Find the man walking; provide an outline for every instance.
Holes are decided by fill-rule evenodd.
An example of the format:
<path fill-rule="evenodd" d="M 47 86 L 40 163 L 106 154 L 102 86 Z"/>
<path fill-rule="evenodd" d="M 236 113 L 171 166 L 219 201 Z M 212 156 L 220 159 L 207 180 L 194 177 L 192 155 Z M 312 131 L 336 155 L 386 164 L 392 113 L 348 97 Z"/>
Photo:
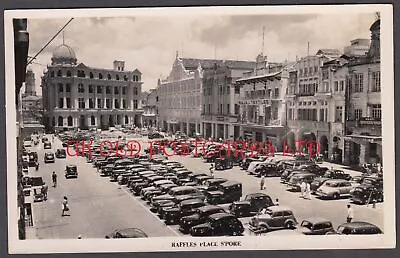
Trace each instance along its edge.
<path fill-rule="evenodd" d="M 43 198 L 46 202 L 47 198 L 48 187 L 46 184 L 42 186 L 41 191 L 43 195 Z"/>
<path fill-rule="evenodd" d="M 261 177 L 260 186 L 260 190 L 264 190 L 265 178 L 265 177 L 263 174 Z"/>
<path fill-rule="evenodd" d="M 348 208 L 347 213 L 347 223 L 350 223 L 354 217 L 354 211 L 350 204 L 348 204 L 347 207 Z"/>
<path fill-rule="evenodd" d="M 209 171 L 210 171 L 211 178 L 212 176 L 214 179 L 214 165 L 215 164 L 211 163 Z"/>
<path fill-rule="evenodd" d="M 305 198 L 305 195 L 306 185 L 305 181 L 302 180 L 300 183 L 301 197 L 304 198 Z"/>
<path fill-rule="evenodd" d="M 53 187 L 56 187 L 57 183 L 57 175 L 54 170 L 52 174 Z"/>
<path fill-rule="evenodd" d="M 68 203 L 68 199 L 65 195 L 64 198 L 64 199 L 62 203 L 62 216 L 71 216 L 68 214 L 69 208 Z"/>
<path fill-rule="evenodd" d="M 310 183 L 307 182 L 306 185 L 305 194 L 305 198 L 311 200 L 311 188 Z"/>

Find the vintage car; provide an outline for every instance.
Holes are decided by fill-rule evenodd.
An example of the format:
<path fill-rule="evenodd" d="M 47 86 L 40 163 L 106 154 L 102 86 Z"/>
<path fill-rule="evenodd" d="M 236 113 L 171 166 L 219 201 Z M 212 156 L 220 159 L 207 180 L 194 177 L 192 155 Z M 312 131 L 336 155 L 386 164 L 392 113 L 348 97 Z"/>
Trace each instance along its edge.
<path fill-rule="evenodd" d="M 319 197 L 324 198 L 338 199 L 341 197 L 350 196 L 350 192 L 353 188 L 352 184 L 348 181 L 343 179 L 331 179 L 326 181 L 325 181 L 323 185 L 319 187 L 316 193 Z"/>
<path fill-rule="evenodd" d="M 226 181 L 218 186 L 216 191 L 208 191 L 204 192 L 204 193 L 206 197 L 206 201 L 210 204 L 217 204 L 228 203 L 232 202 L 239 201 L 242 195 L 242 184 L 238 182 L 234 181 Z"/>
<path fill-rule="evenodd" d="M 215 160 L 215 169 L 218 170 L 224 170 L 233 168 L 233 163 L 230 157 L 225 157 L 219 158 L 218 156 Z"/>
<path fill-rule="evenodd" d="M 45 142 L 44 145 L 44 149 L 51 149 L 52 148 L 52 144 L 49 142 Z"/>
<path fill-rule="evenodd" d="M 159 212 L 159 211 L 165 207 L 172 207 L 176 205 L 172 200 L 157 200 L 159 201 L 151 202 L 150 207 L 150 211 L 154 212 L 155 213 Z"/>
<path fill-rule="evenodd" d="M 273 201 L 272 201 L 271 197 L 263 193 L 253 193 L 245 196 L 245 198 L 241 201 L 233 202 L 229 207 L 229 212 L 238 217 L 248 216 L 253 215 L 258 213 L 264 208 L 266 208 L 274 205 Z"/>
<path fill-rule="evenodd" d="M 110 176 L 113 170 L 113 166 L 112 164 L 108 164 L 104 166 L 100 171 L 100 176 L 104 177 L 109 176 Z"/>
<path fill-rule="evenodd" d="M 266 164 L 260 164 L 255 170 L 255 174 L 258 176 L 272 177 L 280 176 L 281 175 L 276 164 L 273 164 L 270 163 Z"/>
<path fill-rule="evenodd" d="M 346 223 L 339 225 L 336 231 L 336 234 L 347 235 L 366 235 L 377 234 L 381 234 L 383 233 L 381 229 L 377 226 L 373 224 L 366 222 L 355 221 L 355 222 Z"/>
<path fill-rule="evenodd" d="M 31 167 L 33 167 L 37 165 L 38 160 L 38 156 L 37 152 L 30 152 L 28 155 L 28 165 Z"/>
<path fill-rule="evenodd" d="M 272 230 L 281 229 L 294 229 L 297 224 L 297 221 L 291 209 L 287 207 L 283 206 L 272 206 L 265 209 L 258 214 L 251 218 L 249 225 L 250 225 L 249 229 L 254 232 L 267 232 Z"/>
<path fill-rule="evenodd" d="M 334 232 L 334 229 L 332 224 L 329 220 L 322 218 L 316 217 L 312 217 L 302 221 L 297 229 L 300 232 L 305 235 L 323 235 L 328 234 Z"/>
<path fill-rule="evenodd" d="M 337 179 L 350 180 L 351 178 L 350 174 L 345 173 L 341 170 L 337 170 L 333 169 L 334 170 L 327 170 L 323 176 L 324 177 L 330 178 L 333 179 Z"/>
<path fill-rule="evenodd" d="M 179 230 L 184 233 L 189 233 L 191 227 L 204 223 L 205 223 L 209 216 L 216 213 L 225 213 L 224 209 L 218 206 L 212 205 L 207 205 L 196 209 L 194 213 L 194 214 L 187 216 L 182 217 L 179 224 L 180 225 Z"/>
<path fill-rule="evenodd" d="M 170 189 L 168 193 L 169 194 L 164 195 L 156 196 L 151 200 L 154 201 L 159 200 L 167 198 L 167 200 L 170 196 L 172 197 L 171 199 L 178 202 L 179 196 L 190 196 L 193 198 L 204 200 L 205 198 L 204 194 L 199 190 L 197 188 L 189 186 L 178 186 L 180 187 L 175 187 Z"/>
<path fill-rule="evenodd" d="M 205 181 L 204 181 L 202 185 L 197 186 L 198 189 L 204 192 L 209 191 L 214 191 L 218 190 L 218 186 L 223 183 L 228 181 L 228 179 L 222 178 L 211 178 L 213 179 L 209 179 Z"/>
<path fill-rule="evenodd" d="M 165 224 L 170 225 L 179 223 L 179 222 L 182 217 L 191 215 L 195 213 L 196 209 L 200 207 L 205 206 L 205 204 L 202 200 L 198 199 L 191 199 L 180 202 L 178 205 L 166 210 L 164 214 Z"/>
<path fill-rule="evenodd" d="M 302 172 L 304 173 L 299 173 L 294 175 L 291 177 L 290 178 L 287 184 L 288 190 L 296 191 L 300 191 L 300 185 L 302 181 L 304 181 L 311 184 L 313 181 L 316 175 L 308 172 Z"/>
<path fill-rule="evenodd" d="M 318 176 L 323 176 L 326 172 L 329 169 L 325 167 L 320 167 L 319 165 L 315 164 L 304 164 L 299 167 L 300 170 L 304 170 L 308 172 L 312 173 Z"/>
<path fill-rule="evenodd" d="M 60 158 L 66 158 L 66 150 L 64 149 L 57 149 L 57 150 L 55 154 L 56 158 L 62 159 Z"/>
<path fill-rule="evenodd" d="M 46 152 L 44 156 L 44 163 L 54 163 L 55 161 L 54 153 L 50 152 Z"/>
<path fill-rule="evenodd" d="M 109 239 L 122 238 L 146 238 L 148 237 L 146 233 L 139 229 L 135 228 L 128 228 L 124 229 L 116 230 L 111 233 L 106 235 L 105 238 Z"/>
<path fill-rule="evenodd" d="M 383 179 L 382 177 L 370 176 L 366 176 L 368 177 L 364 177 L 362 181 L 360 183 L 363 185 L 370 185 L 376 187 L 378 189 L 383 189 Z"/>
<path fill-rule="evenodd" d="M 375 187 L 372 185 L 364 184 L 360 184 L 362 185 L 357 186 L 350 191 L 351 196 L 350 200 L 355 203 L 363 204 L 367 204 L 375 202 L 383 202 L 384 197 L 383 190 Z"/>
<path fill-rule="evenodd" d="M 191 236 L 226 236 L 224 235 L 233 236 L 238 236 L 243 234 L 244 230 L 243 224 L 234 215 L 227 213 L 216 213 L 209 216 L 206 223 L 201 224 L 191 227 L 190 232 Z"/>
<path fill-rule="evenodd" d="M 71 178 L 77 178 L 78 176 L 77 166 L 75 165 L 66 165 L 65 173 L 65 177 L 66 179 Z"/>

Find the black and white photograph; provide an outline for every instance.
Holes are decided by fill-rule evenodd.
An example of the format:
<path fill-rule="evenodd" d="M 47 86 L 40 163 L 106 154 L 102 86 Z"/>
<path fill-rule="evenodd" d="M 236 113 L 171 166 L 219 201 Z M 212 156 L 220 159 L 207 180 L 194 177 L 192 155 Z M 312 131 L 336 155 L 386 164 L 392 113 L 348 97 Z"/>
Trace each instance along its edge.
<path fill-rule="evenodd" d="M 241 250 L 336 249 L 394 248 L 396 244 L 394 137 L 393 11 L 390 5 L 340 5 L 334 6 L 284 6 L 101 9 L 17 10 L 5 11 L 6 91 L 8 232 L 10 253 L 122 252 Z"/>

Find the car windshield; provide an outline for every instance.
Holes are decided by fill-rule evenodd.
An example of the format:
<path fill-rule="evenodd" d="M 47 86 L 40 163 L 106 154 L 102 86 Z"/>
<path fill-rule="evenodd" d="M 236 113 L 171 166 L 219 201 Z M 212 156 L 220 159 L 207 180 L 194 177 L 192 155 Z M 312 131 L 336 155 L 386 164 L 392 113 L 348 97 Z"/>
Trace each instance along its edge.
<path fill-rule="evenodd" d="M 326 182 L 326 184 L 325 185 L 329 187 L 337 187 L 338 185 L 338 183 L 334 182 Z"/>
<path fill-rule="evenodd" d="M 301 224 L 301 226 L 307 228 L 311 230 L 313 225 L 308 221 L 303 221 Z"/>

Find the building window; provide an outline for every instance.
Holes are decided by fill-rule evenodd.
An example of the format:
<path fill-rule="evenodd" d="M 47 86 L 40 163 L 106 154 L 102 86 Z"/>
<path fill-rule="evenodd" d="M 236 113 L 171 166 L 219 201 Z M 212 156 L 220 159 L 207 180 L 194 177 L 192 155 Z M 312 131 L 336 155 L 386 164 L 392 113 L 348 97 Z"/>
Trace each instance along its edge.
<path fill-rule="evenodd" d="M 125 95 L 126 95 L 126 87 L 122 87 L 122 94 Z"/>
<path fill-rule="evenodd" d="M 71 71 L 68 70 L 66 74 L 67 77 L 71 77 L 72 76 Z"/>
<path fill-rule="evenodd" d="M 230 112 L 230 104 L 227 104 L 227 107 L 226 114 L 228 114 L 229 116 Z"/>
<path fill-rule="evenodd" d="M 116 80 L 119 80 L 120 79 L 118 74 L 117 76 L 116 74 Z"/>
<path fill-rule="evenodd" d="M 325 116 L 324 112 L 325 110 L 324 109 L 320 109 L 319 120 L 319 121 L 323 121 L 321 122 L 325 121 Z"/>
<path fill-rule="evenodd" d="M 127 115 L 125 117 L 125 124 L 128 124 L 129 123 L 129 119 Z"/>
<path fill-rule="evenodd" d="M 97 108 L 100 109 L 102 108 L 102 99 L 97 99 Z"/>
<path fill-rule="evenodd" d="M 84 93 L 85 92 L 84 85 L 82 84 L 78 84 L 78 92 L 80 93 Z"/>
<path fill-rule="evenodd" d="M 59 92 L 63 92 L 63 84 L 58 84 L 59 88 Z"/>
<path fill-rule="evenodd" d="M 354 92 L 363 92 L 363 74 L 361 73 L 357 74 L 355 74 L 354 88 Z"/>
<path fill-rule="evenodd" d="M 134 82 L 139 81 L 139 77 L 137 75 L 133 75 L 133 81 L 136 81 Z"/>
<path fill-rule="evenodd" d="M 94 93 L 94 89 L 93 85 L 89 85 L 89 93 Z"/>
<path fill-rule="evenodd" d="M 372 117 L 377 119 L 381 119 L 381 104 L 375 104 L 377 105 L 372 105 Z"/>
<path fill-rule="evenodd" d="M 334 83 L 335 92 L 339 91 L 339 83 L 340 82 L 336 81 Z"/>
<path fill-rule="evenodd" d="M 342 122 L 342 111 L 343 107 L 341 106 L 337 106 L 336 109 L 335 118 L 335 122 Z"/>
<path fill-rule="evenodd" d="M 133 108 L 136 109 L 138 108 L 138 102 L 135 98 L 135 100 L 133 100 Z"/>
<path fill-rule="evenodd" d="M 223 114 L 223 104 L 220 104 L 220 108 L 219 113 L 222 114 Z"/>
<path fill-rule="evenodd" d="M 128 81 L 128 76 L 126 75 L 124 75 L 124 81 Z"/>
<path fill-rule="evenodd" d="M 103 79 L 103 77 L 102 73 L 99 73 L 98 77 L 100 78 L 98 79 Z"/>
<path fill-rule="evenodd" d="M 102 86 L 97 86 L 97 93 L 100 94 L 102 93 Z"/>
<path fill-rule="evenodd" d="M 111 87 L 110 86 L 106 86 L 106 94 L 111 94 Z"/>
<path fill-rule="evenodd" d="M 93 78 L 94 77 L 92 72 L 90 72 L 89 76 L 92 80 Z"/>
<path fill-rule="evenodd" d="M 91 116 L 91 125 L 95 125 L 95 117 L 93 116 Z"/>
<path fill-rule="evenodd" d="M 274 96 L 275 98 L 279 98 L 280 93 L 279 92 L 279 88 L 275 88 L 274 91 Z"/>
<path fill-rule="evenodd" d="M 109 73 L 107 76 L 108 80 L 111 80 L 111 75 Z"/>
<path fill-rule="evenodd" d="M 83 109 L 85 108 L 85 102 L 84 98 L 78 98 L 78 108 Z"/>
<path fill-rule="evenodd" d="M 71 108 L 71 99 L 70 98 L 66 98 L 66 102 L 67 108 Z"/>
<path fill-rule="evenodd" d="M 50 76 L 50 77 L 54 77 L 55 73 L 54 75 L 54 71 L 51 71 Z"/>
<path fill-rule="evenodd" d="M 64 117 L 60 116 L 58 118 L 58 126 L 63 126 L 63 118 Z"/>
<path fill-rule="evenodd" d="M 60 70 L 57 71 L 57 76 L 60 77 L 62 76 L 62 71 Z"/>
<path fill-rule="evenodd" d="M 70 115 L 67 120 L 68 124 L 68 126 L 73 126 L 73 119 Z"/>
<path fill-rule="evenodd" d="M 354 113 L 356 121 L 357 120 L 359 120 L 362 116 L 362 109 L 355 109 Z"/>
<path fill-rule="evenodd" d="M 344 80 L 340 81 L 340 91 L 344 91 L 344 81 L 342 81 Z"/>
<path fill-rule="evenodd" d="M 120 100 L 116 99 L 114 101 L 114 106 L 117 110 L 118 109 L 120 108 L 119 101 Z"/>
<path fill-rule="evenodd" d="M 71 92 L 71 85 L 70 84 L 66 84 L 66 92 Z"/>
<path fill-rule="evenodd" d="M 61 108 L 63 108 L 64 103 L 63 98 L 59 98 L 59 103 L 58 107 Z"/>
<path fill-rule="evenodd" d="M 134 87 L 133 90 L 133 95 L 138 95 L 138 91 L 137 87 Z"/>
<path fill-rule="evenodd" d="M 377 72 L 372 72 L 372 91 L 375 92 L 380 92 L 381 90 L 381 84 L 380 75 L 380 71 L 375 71 Z"/>
<path fill-rule="evenodd" d="M 89 99 L 89 108 L 93 109 L 95 105 L 94 100 L 93 99 Z"/>
<path fill-rule="evenodd" d="M 77 73 L 77 77 L 85 78 L 84 77 L 86 76 L 84 71 L 82 70 L 78 70 Z"/>
<path fill-rule="evenodd" d="M 123 108 L 126 109 L 127 108 L 126 104 L 126 100 L 124 98 L 122 101 Z"/>
<path fill-rule="evenodd" d="M 114 87 L 114 94 L 117 94 L 115 95 L 119 94 L 119 87 Z"/>
<path fill-rule="evenodd" d="M 106 99 L 106 108 L 109 109 L 111 108 L 111 100 L 110 99 Z"/>

